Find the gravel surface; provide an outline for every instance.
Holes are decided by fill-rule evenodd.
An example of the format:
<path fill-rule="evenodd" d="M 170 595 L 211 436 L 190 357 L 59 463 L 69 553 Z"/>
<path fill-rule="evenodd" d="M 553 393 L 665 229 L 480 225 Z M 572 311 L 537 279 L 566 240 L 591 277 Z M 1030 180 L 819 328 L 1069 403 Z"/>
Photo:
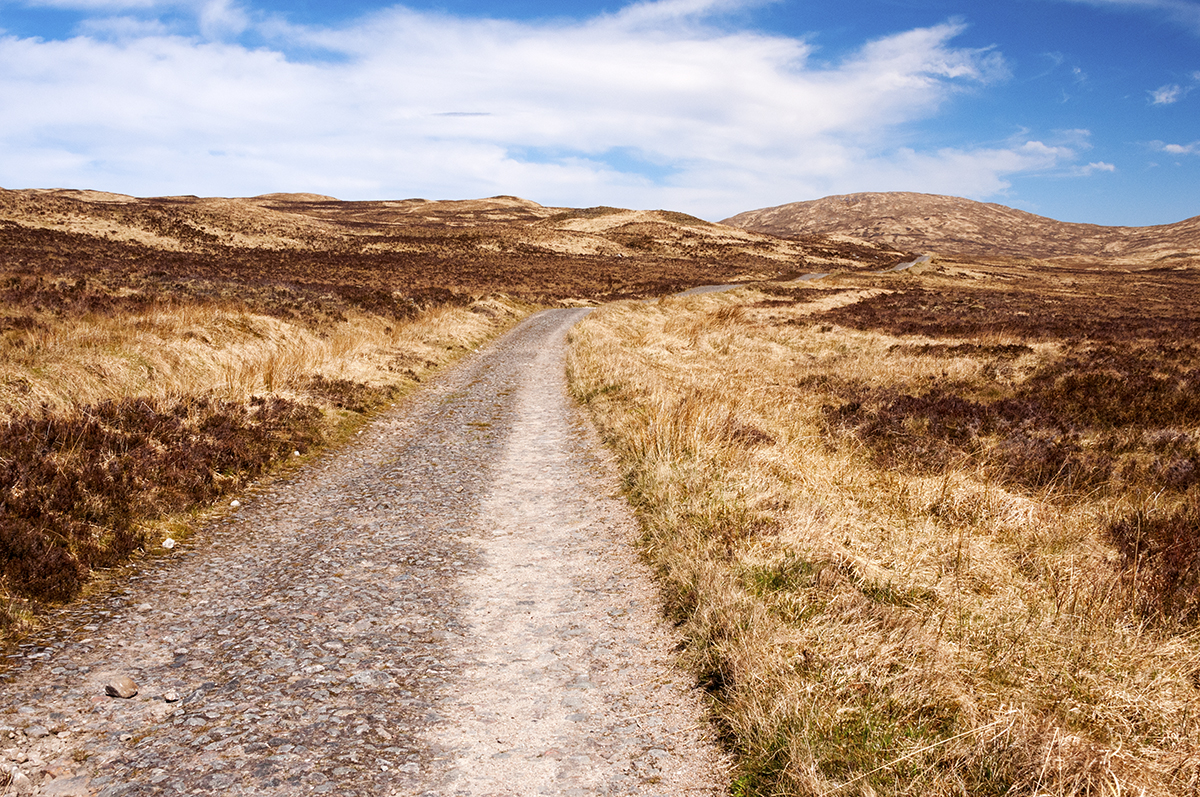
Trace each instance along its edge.
<path fill-rule="evenodd" d="M 676 638 L 659 619 L 653 586 L 630 546 L 637 527 L 618 494 L 614 470 L 564 393 L 564 333 L 585 311 L 545 311 L 466 360 L 364 430 L 356 443 L 240 499 L 242 506 L 131 576 L 117 593 L 103 594 L 63 612 L 43 635 L 0 660 L 0 785 L 0 792 L 57 795 L 217 794 L 472 795 L 724 794 L 725 765 L 703 720 L 700 696 L 672 660 Z"/>

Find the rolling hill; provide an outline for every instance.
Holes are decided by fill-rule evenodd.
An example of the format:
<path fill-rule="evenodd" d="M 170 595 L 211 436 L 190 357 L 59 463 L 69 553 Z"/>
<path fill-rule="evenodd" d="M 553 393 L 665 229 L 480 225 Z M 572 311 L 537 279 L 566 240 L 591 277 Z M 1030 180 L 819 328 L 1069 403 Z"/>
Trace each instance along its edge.
<path fill-rule="evenodd" d="M 271 194 L 248 198 L 203 198 L 192 196 L 141 198 L 104 192 L 63 189 L 0 191 L 0 226 L 6 226 L 10 235 L 22 231 L 82 236 L 85 240 L 161 252 L 219 255 L 248 251 L 369 257 L 399 260 L 427 257 L 504 261 L 556 258 L 602 258 L 727 267 L 758 273 L 874 267 L 899 261 L 901 254 L 890 247 L 842 238 L 833 241 L 813 236 L 792 240 L 713 223 L 678 212 L 600 207 L 581 209 L 547 207 L 512 195 L 454 202 L 419 199 L 376 201 L 343 201 L 315 194 Z"/>
<path fill-rule="evenodd" d="M 806 235 L 845 235 L 901 249 L 959 255 L 1052 258 L 1094 258 L 1117 259 L 1144 264 L 1159 261 L 1200 261 L 1200 216 L 1169 225 L 1145 227 L 1117 227 L 1061 222 L 997 204 L 946 196 L 901 192 L 840 195 L 745 212 L 724 220 L 724 224 L 784 238 Z"/>

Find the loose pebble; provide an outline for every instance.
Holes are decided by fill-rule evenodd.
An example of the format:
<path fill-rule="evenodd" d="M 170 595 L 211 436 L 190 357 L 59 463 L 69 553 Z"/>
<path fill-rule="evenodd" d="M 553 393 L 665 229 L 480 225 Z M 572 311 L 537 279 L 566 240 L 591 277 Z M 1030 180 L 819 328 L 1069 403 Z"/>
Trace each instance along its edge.
<path fill-rule="evenodd" d="M 127 676 L 119 676 L 109 681 L 105 686 L 105 693 L 110 696 L 125 699 L 130 699 L 138 694 L 138 686 L 134 680 Z"/>

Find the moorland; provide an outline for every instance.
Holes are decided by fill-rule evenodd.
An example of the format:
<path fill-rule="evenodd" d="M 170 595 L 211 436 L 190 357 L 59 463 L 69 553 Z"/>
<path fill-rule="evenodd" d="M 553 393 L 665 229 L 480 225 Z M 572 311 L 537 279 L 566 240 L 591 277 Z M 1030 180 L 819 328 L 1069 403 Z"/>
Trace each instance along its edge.
<path fill-rule="evenodd" d="M 623 462 L 627 493 L 644 520 L 644 553 L 657 569 L 669 609 L 689 640 L 684 656 L 710 691 L 716 719 L 740 764 L 734 794 L 1181 795 L 1200 790 L 1200 317 L 1200 248 L 1176 227 L 1146 248 L 1104 258 L 1077 250 L 1050 258 L 929 251 L 932 259 L 900 272 L 845 271 L 817 281 L 769 280 L 731 292 L 604 307 L 576 327 L 571 374 L 577 397 L 589 407 Z M 903 197 L 893 197 L 886 212 L 920 235 Z M 964 226 L 996 223 L 993 208 L 983 206 Z"/>
<path fill-rule="evenodd" d="M 0 628 L 21 630 L 34 622 L 40 609 L 77 596 L 97 569 L 110 568 L 187 532 L 191 515 L 256 478 L 341 438 L 373 410 L 394 400 L 427 375 L 539 306 L 660 295 L 704 281 L 726 281 L 797 269 L 807 263 L 895 262 L 899 254 L 887 247 L 816 239 L 802 244 L 712 224 L 679 213 L 549 208 L 511 197 L 459 202 L 343 202 L 316 195 L 273 195 L 249 199 L 139 198 L 92 191 L 0 191 Z"/>
<path fill-rule="evenodd" d="M 643 553 L 660 578 L 665 605 L 686 639 L 682 655 L 707 690 L 714 719 L 736 760 L 734 794 L 1193 794 L 1200 788 L 1200 420 L 1200 242 L 1195 221 L 1144 230 L 1065 225 L 993 206 L 921 195 L 862 195 L 745 214 L 719 226 L 672 211 L 548 208 L 512 196 L 461 202 L 343 202 L 315 195 L 272 195 L 247 199 L 134 198 L 91 191 L 0 191 L 0 623 L 12 637 L 128 560 L 153 554 L 165 535 L 181 536 L 238 490 L 336 443 L 436 370 L 543 305 L 601 304 L 572 334 L 571 386 L 620 459 L 626 493 L 644 524 Z M 673 296 L 692 285 L 736 282 L 741 289 L 702 296 Z M 922 253 L 930 260 L 892 272 Z"/>

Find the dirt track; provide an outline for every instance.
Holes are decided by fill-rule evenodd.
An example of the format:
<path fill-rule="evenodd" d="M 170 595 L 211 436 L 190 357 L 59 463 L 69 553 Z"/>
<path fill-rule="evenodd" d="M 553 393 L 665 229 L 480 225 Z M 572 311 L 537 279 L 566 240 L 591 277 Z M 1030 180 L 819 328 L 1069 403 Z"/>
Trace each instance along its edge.
<path fill-rule="evenodd" d="M 10 659 L 0 685 L 0 765 L 19 768 L 16 785 L 55 795 L 213 794 L 464 795 L 723 794 L 722 763 L 703 723 L 699 697 L 672 664 L 673 638 L 657 618 L 653 588 L 628 544 L 636 528 L 617 492 L 613 472 L 564 394 L 563 336 L 581 311 L 548 311 L 476 354 L 364 431 L 359 442 L 243 500 L 246 505 L 141 572 L 124 593 L 95 599 L 60 617 L 58 628 Z M 118 675 L 130 675 L 141 690 L 130 700 L 105 696 L 104 685 Z"/>

